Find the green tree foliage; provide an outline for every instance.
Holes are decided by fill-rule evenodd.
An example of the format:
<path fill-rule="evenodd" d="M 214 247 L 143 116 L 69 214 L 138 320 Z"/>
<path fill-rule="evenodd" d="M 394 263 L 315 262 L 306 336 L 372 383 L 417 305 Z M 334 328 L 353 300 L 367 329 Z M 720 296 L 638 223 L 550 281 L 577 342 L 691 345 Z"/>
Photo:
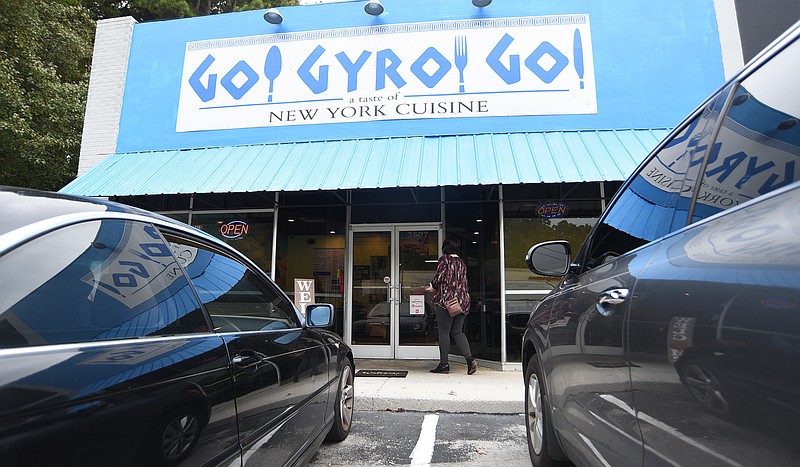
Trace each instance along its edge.
<path fill-rule="evenodd" d="M 71 2 L 79 4 L 91 12 L 94 18 L 99 19 L 124 16 L 131 16 L 141 22 L 146 21 L 188 17 L 248 10 L 263 9 L 282 6 L 298 5 L 300 0 L 60 0 L 64 2 Z"/>
<path fill-rule="evenodd" d="M 233 11 L 241 11 L 265 9 L 276 7 L 299 5 L 299 0 L 260 0 L 238 1 L 238 6 L 235 0 L 230 3 L 233 3 Z"/>
<path fill-rule="evenodd" d="M 0 0 L 0 115 L 0 185 L 23 186 L 56 191 L 76 177 L 96 20 L 130 15 L 140 22 L 294 5 L 299 4 L 297 0 Z"/>
<path fill-rule="evenodd" d="M 0 184 L 32 187 L 56 191 L 76 176 L 92 49 L 92 42 L 95 25 L 86 10 L 68 3 L 49 0 L 0 0 L 0 112 Z"/>
<path fill-rule="evenodd" d="M 182 18 L 194 15 L 194 11 L 190 4 L 192 0 L 74 0 L 90 12 L 93 18 L 101 19 L 130 16 L 141 22 L 166 19 Z"/>

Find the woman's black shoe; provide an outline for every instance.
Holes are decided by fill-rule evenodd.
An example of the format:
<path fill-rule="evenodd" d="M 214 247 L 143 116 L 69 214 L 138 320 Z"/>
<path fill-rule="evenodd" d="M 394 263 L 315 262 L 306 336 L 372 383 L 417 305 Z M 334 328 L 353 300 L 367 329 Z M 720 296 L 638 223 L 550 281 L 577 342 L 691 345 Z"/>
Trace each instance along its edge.
<path fill-rule="evenodd" d="M 441 363 L 435 368 L 430 370 L 431 373 L 442 373 L 446 374 L 449 373 L 450 369 L 449 364 L 441 364 Z"/>
<path fill-rule="evenodd" d="M 477 370 L 477 363 L 474 358 L 474 357 L 471 356 L 467 358 L 467 374 L 470 375 L 474 374 Z"/>

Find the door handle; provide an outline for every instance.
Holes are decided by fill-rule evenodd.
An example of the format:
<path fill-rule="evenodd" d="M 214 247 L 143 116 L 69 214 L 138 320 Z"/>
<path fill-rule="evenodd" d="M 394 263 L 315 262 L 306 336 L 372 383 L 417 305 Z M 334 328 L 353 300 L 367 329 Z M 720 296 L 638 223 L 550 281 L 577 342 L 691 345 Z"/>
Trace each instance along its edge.
<path fill-rule="evenodd" d="M 235 366 L 240 367 L 245 367 L 250 366 L 257 363 L 262 360 L 255 354 L 250 352 L 246 352 L 241 354 L 238 354 L 232 357 L 231 361 Z"/>
<path fill-rule="evenodd" d="M 393 287 L 391 283 L 391 279 L 390 276 L 385 276 L 383 280 L 386 285 L 387 289 L 386 299 L 387 303 L 391 306 L 391 304 L 394 298 L 393 295 Z"/>
<path fill-rule="evenodd" d="M 597 297 L 596 307 L 597 311 L 603 316 L 610 316 L 614 311 L 613 306 L 617 305 L 625 301 L 629 295 L 628 289 L 624 288 L 615 288 L 604 291 Z M 613 308 L 605 308 L 609 306 Z"/>

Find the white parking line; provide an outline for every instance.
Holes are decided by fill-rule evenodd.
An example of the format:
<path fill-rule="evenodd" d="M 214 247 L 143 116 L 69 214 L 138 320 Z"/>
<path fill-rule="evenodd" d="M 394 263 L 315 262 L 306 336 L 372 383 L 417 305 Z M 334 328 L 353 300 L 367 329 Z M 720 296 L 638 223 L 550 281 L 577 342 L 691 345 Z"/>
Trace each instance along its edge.
<path fill-rule="evenodd" d="M 435 414 L 427 414 L 424 418 L 418 440 L 415 447 L 410 456 L 411 460 L 411 465 L 416 465 L 429 466 L 432 458 L 436 436 L 436 430 L 439 416 Z"/>

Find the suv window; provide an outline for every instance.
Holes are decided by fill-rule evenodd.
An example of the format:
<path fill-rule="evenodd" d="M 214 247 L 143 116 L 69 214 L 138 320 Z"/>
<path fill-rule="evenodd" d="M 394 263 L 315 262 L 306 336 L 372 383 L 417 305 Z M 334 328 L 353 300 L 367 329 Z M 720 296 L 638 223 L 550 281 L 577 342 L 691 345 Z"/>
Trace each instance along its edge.
<path fill-rule="evenodd" d="M 742 82 L 723 121 L 717 138 L 709 154 L 702 186 L 695 205 L 692 220 L 694 222 L 792 183 L 800 178 L 800 126 L 797 121 L 800 116 L 800 96 L 796 89 L 796 77 L 800 70 L 800 43 L 795 42 L 762 66 Z"/>
<path fill-rule="evenodd" d="M 216 332 L 228 332 L 289 329 L 299 327 L 293 305 L 277 288 L 248 267 L 219 250 L 191 240 L 171 234 L 164 234 L 172 246 L 173 252 L 190 278 L 209 314 Z"/>
<path fill-rule="evenodd" d="M 726 89 L 714 98 L 677 134 L 655 154 L 648 161 L 625 187 L 602 221 L 598 225 L 592 236 L 585 262 L 586 268 L 593 268 L 684 226 L 693 190 L 711 134 L 727 94 Z"/>
<path fill-rule="evenodd" d="M 151 225 L 120 220 L 104 220 L 71 225 L 37 238 L 0 257 L 0 348 L 16 347 L 199 332 L 208 332 L 208 326 L 198 302 L 165 243 Z"/>

